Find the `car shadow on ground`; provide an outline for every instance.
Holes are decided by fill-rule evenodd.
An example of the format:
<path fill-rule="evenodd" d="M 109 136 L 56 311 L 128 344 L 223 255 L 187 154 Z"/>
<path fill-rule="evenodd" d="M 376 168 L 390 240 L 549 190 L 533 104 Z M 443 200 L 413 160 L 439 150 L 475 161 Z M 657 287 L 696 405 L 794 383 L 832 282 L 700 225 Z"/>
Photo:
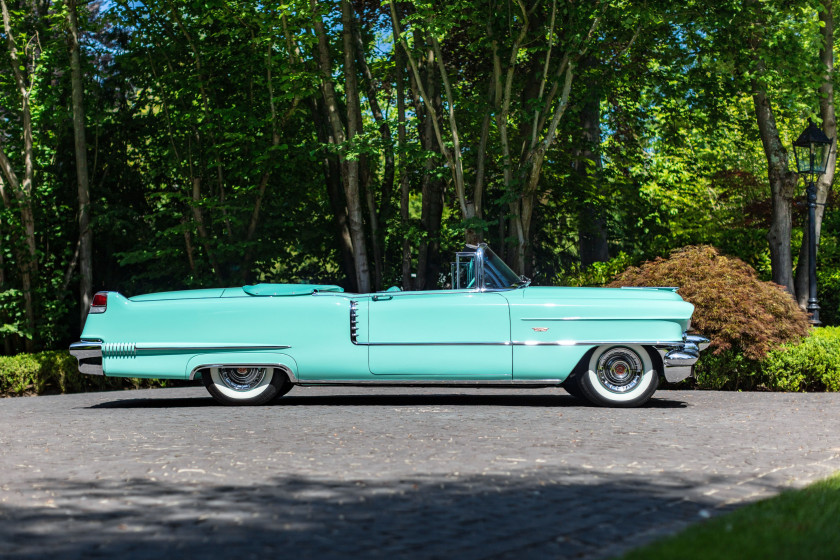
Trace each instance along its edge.
<path fill-rule="evenodd" d="M 529 472 L 526 477 L 497 474 L 462 476 L 433 474 L 397 479 L 341 480 L 341 474 L 328 478 L 281 474 L 254 479 L 251 485 L 218 485 L 210 475 L 194 475 L 193 480 L 118 479 L 74 480 L 45 479 L 37 481 L 37 488 L 51 499 L 26 505 L 0 504 L 0 549 L 4 558 L 244 558 L 270 558 L 290 554 L 297 558 L 598 558 L 619 553 L 675 531 L 724 510 L 715 510 L 715 500 L 696 491 L 710 480 L 690 480 L 667 474 L 654 478 L 630 475 L 600 476 L 587 469 L 559 468 Z"/>
<path fill-rule="evenodd" d="M 514 395 L 441 394 L 395 395 L 372 394 L 368 393 L 355 395 L 297 395 L 293 392 L 265 406 L 279 407 L 300 406 L 375 407 L 406 406 L 466 406 L 527 407 L 591 407 L 592 405 L 569 395 L 547 395 L 543 394 L 525 395 L 518 394 Z M 225 407 L 209 397 L 187 398 L 148 398 L 122 399 L 95 404 L 86 408 L 132 409 L 139 408 L 185 408 L 219 406 Z M 654 397 L 641 408 L 684 408 L 688 406 L 686 402 L 667 398 Z"/>

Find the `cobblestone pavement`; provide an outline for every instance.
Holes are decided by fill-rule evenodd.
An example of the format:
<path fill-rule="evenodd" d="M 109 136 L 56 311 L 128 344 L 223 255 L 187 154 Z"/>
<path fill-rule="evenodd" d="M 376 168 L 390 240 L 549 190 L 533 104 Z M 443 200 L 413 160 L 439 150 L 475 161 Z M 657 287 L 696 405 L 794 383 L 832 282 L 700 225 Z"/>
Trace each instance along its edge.
<path fill-rule="evenodd" d="M 647 408 L 626 410 L 586 407 L 559 389 L 530 390 L 297 388 L 273 406 L 246 408 L 217 407 L 200 387 L 0 400 L 0 556 L 7 558 L 263 558 L 286 554 L 304 558 L 606 558 L 745 503 L 840 471 L 840 394 L 717 393 L 660 391 Z"/>

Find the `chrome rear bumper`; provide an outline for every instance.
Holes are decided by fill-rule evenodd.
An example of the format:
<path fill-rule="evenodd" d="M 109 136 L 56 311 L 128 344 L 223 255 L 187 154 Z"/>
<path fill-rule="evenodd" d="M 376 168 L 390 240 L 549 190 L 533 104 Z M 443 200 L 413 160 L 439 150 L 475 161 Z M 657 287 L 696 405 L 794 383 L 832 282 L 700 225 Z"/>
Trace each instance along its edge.
<path fill-rule="evenodd" d="M 710 343 L 709 339 L 700 336 L 692 335 L 686 335 L 682 344 L 676 345 L 656 347 L 662 359 L 664 374 L 667 381 L 671 383 L 675 383 L 683 380 L 692 375 L 694 365 L 699 358 L 700 352 L 708 348 Z"/>
<path fill-rule="evenodd" d="M 104 375 L 102 360 L 102 341 L 80 341 L 71 344 L 69 350 L 71 355 L 77 358 L 80 373 L 94 375 Z"/>

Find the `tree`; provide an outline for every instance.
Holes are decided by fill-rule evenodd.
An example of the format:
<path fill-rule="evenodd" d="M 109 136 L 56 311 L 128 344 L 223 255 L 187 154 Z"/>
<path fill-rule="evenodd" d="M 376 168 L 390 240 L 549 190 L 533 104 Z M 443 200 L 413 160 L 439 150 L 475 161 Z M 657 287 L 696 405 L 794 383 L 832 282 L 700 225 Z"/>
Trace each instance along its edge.
<path fill-rule="evenodd" d="M 79 39 L 79 29 L 76 0 L 68 0 L 67 13 L 69 28 L 69 42 L 72 89 L 72 103 L 75 157 L 78 191 L 79 211 L 78 215 L 79 233 L 78 252 L 79 250 L 81 326 L 83 329 L 92 298 L 93 265 L 92 260 L 92 232 L 90 226 L 90 205 L 86 139 L 85 134 L 84 100 Z"/>
<path fill-rule="evenodd" d="M 825 172 L 817 181 L 817 205 L 815 214 L 816 238 L 818 247 L 819 243 L 826 202 L 836 171 L 837 152 L 836 148 L 837 130 L 833 90 L 834 66 L 834 24 L 832 0 L 827 0 L 821 4 L 819 14 L 822 40 L 819 55 L 821 64 L 824 70 L 824 77 L 819 89 L 819 109 L 823 130 L 827 136 L 835 141 L 835 146 L 830 152 Z M 806 223 L 803 229 L 803 236 L 795 273 L 795 293 L 800 307 L 806 309 L 809 296 L 809 255 L 808 251 L 810 234 Z"/>
<path fill-rule="evenodd" d="M 18 265 L 21 278 L 27 331 L 26 347 L 28 352 L 34 349 L 35 325 L 36 321 L 35 312 L 34 293 L 37 271 L 37 251 L 34 215 L 32 197 L 34 185 L 35 152 L 30 101 L 33 84 L 32 78 L 38 58 L 37 33 L 22 41 L 15 38 L 16 32 L 13 28 L 10 13 L 5 0 L 0 0 L 0 7 L 2 11 L 3 27 L 6 39 L 8 62 L 11 68 L 20 105 L 20 132 L 22 139 L 23 165 L 22 178 L 16 171 L 8 154 L 6 140 L 10 132 L 0 129 L 0 166 L 19 208 L 26 250 L 18 254 Z M 10 197 L 0 182 L 4 204 L 8 207 L 11 205 Z M 23 49 L 18 45 L 23 42 Z"/>

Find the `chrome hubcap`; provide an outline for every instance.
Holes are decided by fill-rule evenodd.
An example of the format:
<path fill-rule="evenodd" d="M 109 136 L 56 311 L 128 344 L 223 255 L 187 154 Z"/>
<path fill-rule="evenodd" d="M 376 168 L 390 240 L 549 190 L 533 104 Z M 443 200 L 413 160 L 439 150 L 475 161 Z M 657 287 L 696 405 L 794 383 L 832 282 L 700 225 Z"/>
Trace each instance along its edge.
<path fill-rule="evenodd" d="M 613 393 L 626 393 L 633 390 L 641 383 L 644 372 L 642 360 L 637 353 L 628 348 L 616 347 L 608 350 L 599 357 L 597 368 L 597 376 L 602 386 Z"/>
<path fill-rule="evenodd" d="M 223 383 L 228 387 L 236 391 L 248 391 L 258 386 L 263 380 L 266 374 L 266 368 L 259 368 L 238 367 L 234 368 L 219 368 L 219 375 Z"/>

